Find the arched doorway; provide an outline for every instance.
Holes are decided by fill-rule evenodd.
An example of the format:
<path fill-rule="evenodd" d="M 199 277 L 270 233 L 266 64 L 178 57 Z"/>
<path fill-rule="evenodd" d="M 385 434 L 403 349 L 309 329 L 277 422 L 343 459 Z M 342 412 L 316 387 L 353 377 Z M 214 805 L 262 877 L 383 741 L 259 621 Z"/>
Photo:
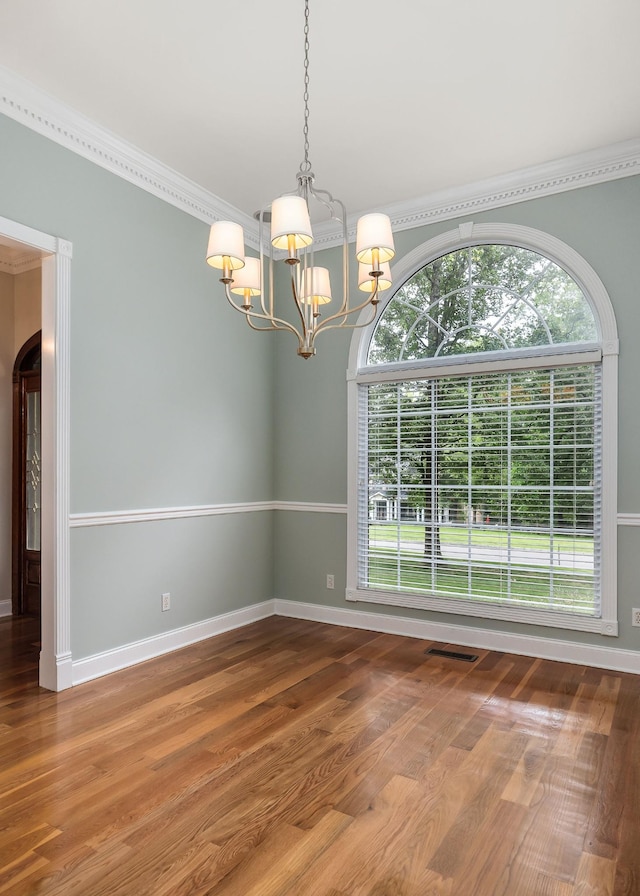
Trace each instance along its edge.
<path fill-rule="evenodd" d="M 41 473 L 42 469 L 41 424 L 41 335 L 40 331 L 27 340 L 18 353 L 13 369 L 13 443 L 12 560 L 12 610 L 14 615 L 27 615 L 41 617 Z"/>

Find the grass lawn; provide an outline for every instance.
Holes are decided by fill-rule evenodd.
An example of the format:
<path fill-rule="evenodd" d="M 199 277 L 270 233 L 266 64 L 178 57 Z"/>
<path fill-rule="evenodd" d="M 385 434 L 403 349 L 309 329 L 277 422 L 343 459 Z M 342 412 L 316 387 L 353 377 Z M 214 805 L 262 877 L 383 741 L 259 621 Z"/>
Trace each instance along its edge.
<path fill-rule="evenodd" d="M 470 570 L 466 563 L 462 564 L 441 560 L 432 566 L 412 555 L 400 553 L 398 560 L 379 550 L 372 549 L 370 554 L 369 575 L 369 587 L 391 587 L 395 589 L 431 594 L 440 597 L 472 598 L 481 601 L 501 601 L 507 599 L 560 609 L 570 610 L 580 606 L 582 612 L 591 612 L 594 606 L 594 585 L 592 576 L 554 571 L 544 567 L 527 567 L 512 571 L 508 577 L 506 569 L 479 562 L 473 564 Z"/>
<path fill-rule="evenodd" d="M 471 543 L 478 546 L 495 547 L 506 547 L 508 543 L 507 530 L 494 526 L 474 526 L 470 531 L 465 527 L 457 527 L 443 524 L 440 528 L 441 544 L 467 544 L 470 538 Z M 374 541 L 397 540 L 399 528 L 401 542 L 410 543 L 422 543 L 424 539 L 425 526 L 417 523 L 400 523 L 370 523 L 369 530 L 370 539 Z M 550 538 L 548 534 L 511 531 L 510 544 L 512 548 L 548 552 L 550 548 Z M 593 554 L 593 538 L 589 536 L 553 535 L 553 546 L 555 550 L 585 554 Z"/>

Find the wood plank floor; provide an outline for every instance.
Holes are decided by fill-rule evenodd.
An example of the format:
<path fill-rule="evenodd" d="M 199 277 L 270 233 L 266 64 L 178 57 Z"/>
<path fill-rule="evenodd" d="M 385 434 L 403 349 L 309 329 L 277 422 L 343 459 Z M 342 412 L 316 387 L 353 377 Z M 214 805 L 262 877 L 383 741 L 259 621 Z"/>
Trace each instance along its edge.
<path fill-rule="evenodd" d="M 640 896 L 640 677 L 484 651 L 474 665 L 425 654 L 430 642 L 275 617 L 58 695 L 36 687 L 37 634 L 28 620 L 0 620 L 0 894 L 66 896 L 434 896 Z"/>

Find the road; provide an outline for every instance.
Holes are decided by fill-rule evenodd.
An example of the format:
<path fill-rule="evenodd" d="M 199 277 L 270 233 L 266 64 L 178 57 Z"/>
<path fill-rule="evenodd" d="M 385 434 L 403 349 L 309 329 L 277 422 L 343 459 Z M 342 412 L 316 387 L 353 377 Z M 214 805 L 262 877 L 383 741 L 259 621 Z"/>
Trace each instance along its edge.
<path fill-rule="evenodd" d="M 549 553 L 541 550 L 521 548 L 512 548 L 509 553 L 506 548 L 473 544 L 445 544 L 441 544 L 443 559 L 460 560 L 473 560 L 498 563 L 505 563 L 510 559 L 511 563 L 527 565 L 551 566 Z M 593 555 L 558 549 L 553 551 L 553 567 L 569 571 L 593 571 Z M 423 543 L 406 541 L 400 543 L 401 551 L 423 554 Z M 398 543 L 394 540 L 372 539 L 370 544 L 374 547 L 396 549 Z"/>

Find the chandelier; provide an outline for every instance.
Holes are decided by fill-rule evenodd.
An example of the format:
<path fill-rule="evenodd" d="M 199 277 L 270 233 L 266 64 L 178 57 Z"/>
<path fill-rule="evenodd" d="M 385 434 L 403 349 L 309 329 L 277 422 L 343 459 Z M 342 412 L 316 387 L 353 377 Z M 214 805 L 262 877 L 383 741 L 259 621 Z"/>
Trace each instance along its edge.
<path fill-rule="evenodd" d="M 389 262 L 395 253 L 390 221 L 387 215 L 373 212 L 358 219 L 356 231 L 356 258 L 358 262 L 358 287 L 367 295 L 359 304 L 351 305 L 349 299 L 349 261 L 346 207 L 328 192 L 315 187 L 309 156 L 309 0 L 305 0 L 304 41 L 304 157 L 297 174 L 297 189 L 284 194 L 256 213 L 259 229 L 259 257 L 245 255 L 243 227 L 235 222 L 219 221 L 211 225 L 206 261 L 209 265 L 221 270 L 226 297 L 232 307 L 244 314 L 251 329 L 266 331 L 288 330 L 298 338 L 298 354 L 305 359 L 316 354 L 315 340 L 322 330 L 367 326 L 375 317 L 380 293 L 392 285 Z M 329 271 L 326 267 L 315 266 L 312 222 L 334 221 L 340 227 L 342 246 L 342 289 L 337 310 L 324 315 L 324 309 L 333 301 Z M 281 260 L 288 266 L 293 300 L 292 320 L 276 315 L 275 276 L 274 265 Z M 356 322 L 356 316 L 369 305 L 372 312 L 365 322 Z M 251 303 L 259 298 L 258 308 Z"/>

